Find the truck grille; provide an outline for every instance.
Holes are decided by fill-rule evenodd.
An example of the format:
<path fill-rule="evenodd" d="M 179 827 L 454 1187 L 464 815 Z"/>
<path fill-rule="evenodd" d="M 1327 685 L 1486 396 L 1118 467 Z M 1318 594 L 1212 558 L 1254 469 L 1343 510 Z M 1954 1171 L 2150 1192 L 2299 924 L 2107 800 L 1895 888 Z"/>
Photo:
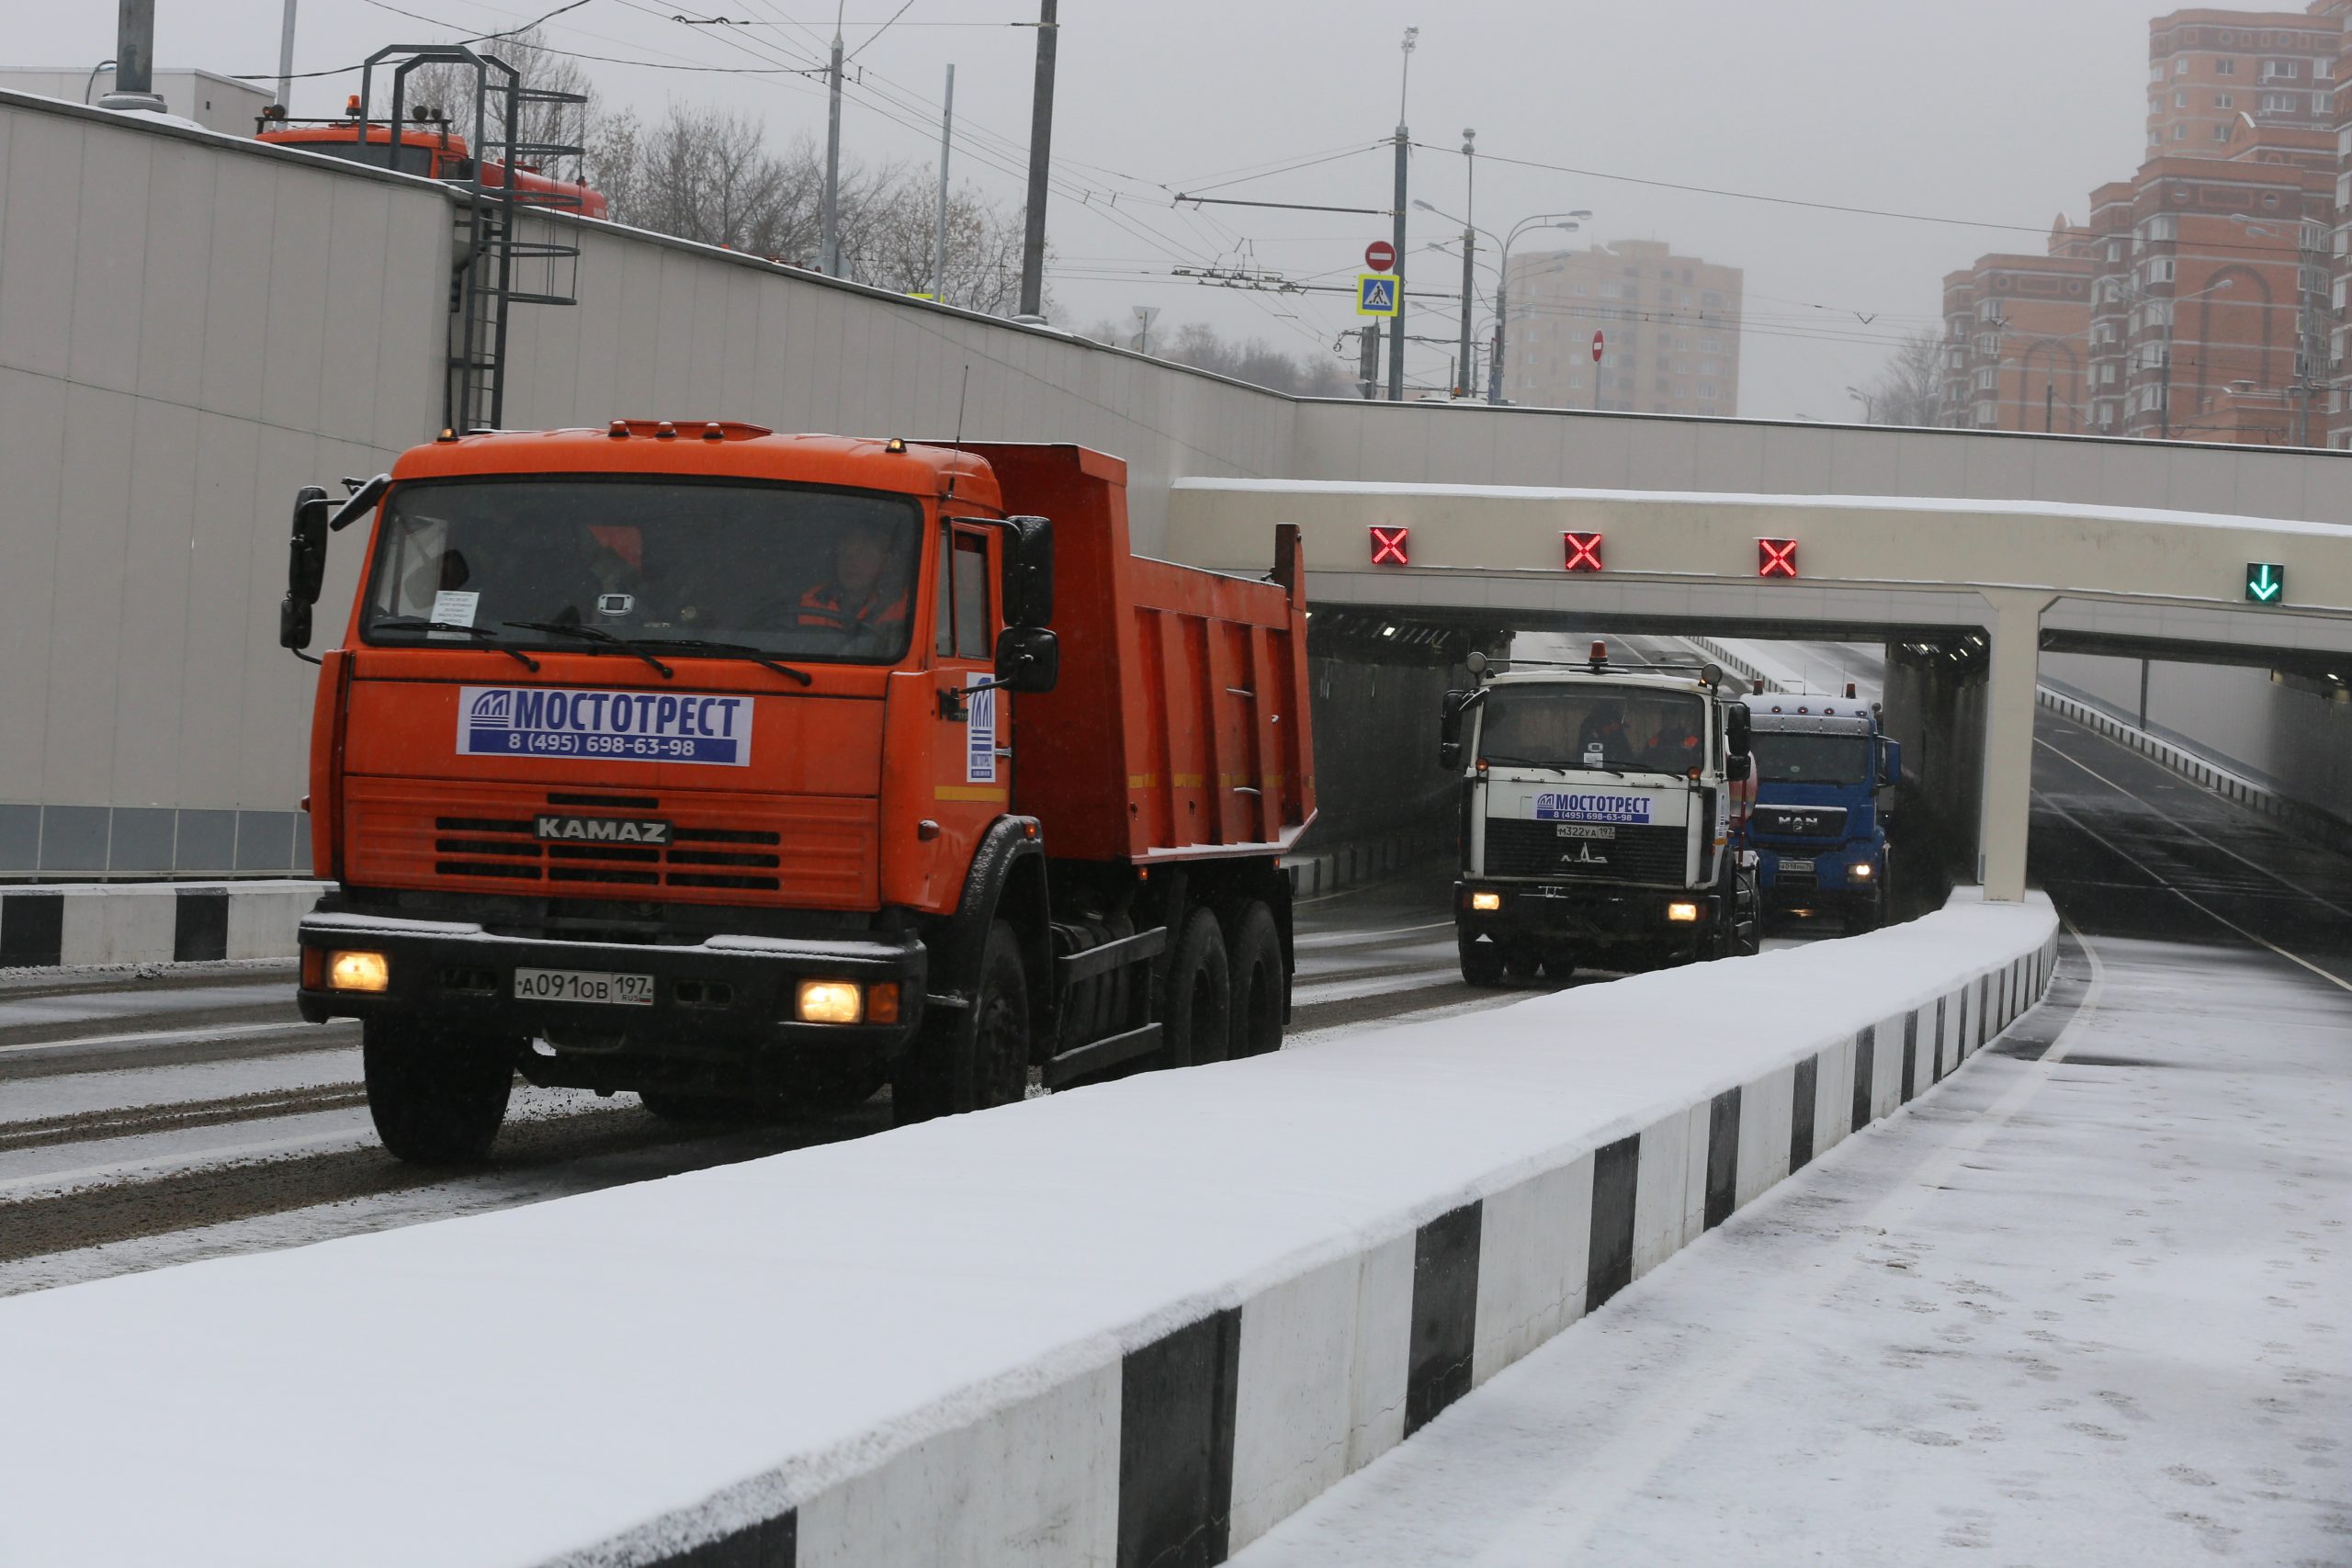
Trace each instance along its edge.
<path fill-rule="evenodd" d="M 354 778 L 351 782 L 349 880 L 382 886 L 468 885 L 511 893 L 710 901 L 788 899 L 812 907 L 854 907 L 869 900 L 874 871 L 873 801 L 861 800 L 582 793 L 522 786 L 467 784 L 437 787 L 428 781 Z M 540 840 L 533 818 L 551 810 L 566 816 L 665 822 L 665 843 Z"/>
<path fill-rule="evenodd" d="M 1763 837 L 1828 841 L 1839 840 L 1844 837 L 1847 811 L 1841 807 L 1781 806 L 1757 806 L 1751 812 L 1751 832 Z"/>
<path fill-rule="evenodd" d="M 1611 840 L 1560 838 L 1555 822 L 1489 819 L 1486 825 L 1485 872 L 1489 876 L 1523 876 L 1650 884 L 1686 886 L 1686 829 L 1679 826 L 1619 826 Z"/>

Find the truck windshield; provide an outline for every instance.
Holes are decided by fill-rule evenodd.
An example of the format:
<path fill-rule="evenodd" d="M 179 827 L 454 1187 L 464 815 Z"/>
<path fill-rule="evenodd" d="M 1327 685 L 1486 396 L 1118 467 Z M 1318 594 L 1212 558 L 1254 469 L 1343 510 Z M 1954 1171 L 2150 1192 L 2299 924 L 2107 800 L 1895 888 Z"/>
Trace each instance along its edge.
<path fill-rule="evenodd" d="M 1870 776 L 1869 747 L 1866 738 L 1856 735 L 1776 733 L 1755 731 L 1750 741 L 1758 782 L 1819 784 L 1852 784 L 1866 782 Z"/>
<path fill-rule="evenodd" d="M 1488 686 L 1483 701 L 1478 754 L 1493 762 L 1573 768 L 1590 765 L 1657 769 L 1679 773 L 1706 761 L 1704 703 L 1696 694 L 1585 684 Z"/>
<path fill-rule="evenodd" d="M 607 637 L 656 649 L 671 644 L 729 645 L 800 660 L 890 663 L 905 654 L 922 513 L 912 497 L 735 481 L 651 480 L 612 478 L 414 481 L 393 488 L 370 577 L 362 636 L 375 645 L 463 643 L 473 627 L 506 645 L 576 650 Z"/>

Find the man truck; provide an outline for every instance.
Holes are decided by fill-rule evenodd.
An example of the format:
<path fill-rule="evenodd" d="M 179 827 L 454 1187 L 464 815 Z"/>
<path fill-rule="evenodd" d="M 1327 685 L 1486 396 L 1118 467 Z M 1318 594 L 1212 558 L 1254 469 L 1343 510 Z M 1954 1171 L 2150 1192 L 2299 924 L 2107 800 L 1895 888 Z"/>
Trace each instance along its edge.
<path fill-rule="evenodd" d="M 1758 951 L 1759 931 L 1754 874 L 1731 840 L 1749 773 L 1747 708 L 1724 692 L 1718 668 L 1612 665 L 1605 643 L 1594 642 L 1585 666 L 1513 662 L 1498 669 L 1473 652 L 1474 689 L 1446 694 L 1441 725 L 1439 765 L 1460 775 L 1460 876 L 1454 890 L 1460 966 L 1465 982 L 1487 987 L 1542 970 L 1563 980 L 1579 964 L 1622 971 Z"/>
<path fill-rule="evenodd" d="M 501 1125 L 513 1080 L 638 1093 L 656 1114 L 688 1117 L 862 1101 L 888 1082 L 899 1122 L 1005 1103 L 1031 1088 L 1275 1049 L 1286 1022 L 1293 955 L 1288 886 L 1277 862 L 1314 815 L 1302 566 L 1295 529 L 1278 531 L 1269 579 L 1243 580 L 1133 556 L 1120 460 L 1080 447 L 786 436 L 739 423 L 617 421 L 607 428 L 442 435 L 335 505 L 315 486 L 297 499 L 280 641 L 307 648 L 333 530 L 373 514 L 372 536 L 342 643 L 319 660 L 308 805 L 323 899 L 300 927 L 301 1014 L 361 1021 L 368 1101 L 384 1145 L 403 1159 L 447 1164 L 483 1157 Z"/>
<path fill-rule="evenodd" d="M 1845 698 L 1791 697 L 1770 703 L 1751 717 L 1757 801 L 1747 823 L 1746 844 L 1757 853 L 1758 884 L 1768 908 L 1817 908 L 1840 913 L 1849 932 L 1873 929 L 1888 919 L 1891 894 L 1886 816 L 1881 795 L 1901 780 L 1901 747 L 1883 734 L 1879 707 L 1858 701 L 1849 684 Z"/>

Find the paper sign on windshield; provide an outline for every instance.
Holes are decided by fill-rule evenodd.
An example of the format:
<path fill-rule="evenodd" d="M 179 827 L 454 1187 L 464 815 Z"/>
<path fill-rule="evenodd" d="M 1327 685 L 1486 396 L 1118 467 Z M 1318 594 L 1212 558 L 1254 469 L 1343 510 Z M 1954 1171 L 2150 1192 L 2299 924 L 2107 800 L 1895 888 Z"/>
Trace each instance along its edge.
<path fill-rule="evenodd" d="M 1647 795 L 1572 792 L 1544 792 L 1535 797 L 1534 815 L 1537 820 L 1587 822 L 1627 825 L 1646 825 L 1652 822 L 1653 797 Z"/>
<path fill-rule="evenodd" d="M 745 696 L 514 687 L 465 686 L 460 691 L 456 750 L 459 755 L 558 756 L 741 766 L 750 765 L 754 699 Z"/>

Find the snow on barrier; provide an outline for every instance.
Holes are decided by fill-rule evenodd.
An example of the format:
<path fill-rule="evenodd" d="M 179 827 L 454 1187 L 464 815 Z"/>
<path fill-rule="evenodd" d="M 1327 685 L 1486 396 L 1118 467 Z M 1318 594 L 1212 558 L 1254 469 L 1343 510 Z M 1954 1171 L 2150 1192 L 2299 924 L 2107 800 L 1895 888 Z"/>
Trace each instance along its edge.
<path fill-rule="evenodd" d="M 227 959 L 291 958 L 297 954 L 296 926 L 316 903 L 324 884 L 308 880 L 256 880 L 201 884 L 167 882 L 13 886 L 0 891 L 0 968 L 162 964 Z"/>
<path fill-rule="evenodd" d="M 0 1564 L 684 1565 L 1216 1563 L 1828 1148 L 1931 1088 L 2042 995 L 2057 950 L 2048 905 L 1986 905 L 1963 896 L 1939 914 L 1859 938 L 1623 980 L 1214 1066 L 1143 1077 L 910 1129 L 541 1204 L 270 1254 L 206 1262 L 0 1301 Z"/>

